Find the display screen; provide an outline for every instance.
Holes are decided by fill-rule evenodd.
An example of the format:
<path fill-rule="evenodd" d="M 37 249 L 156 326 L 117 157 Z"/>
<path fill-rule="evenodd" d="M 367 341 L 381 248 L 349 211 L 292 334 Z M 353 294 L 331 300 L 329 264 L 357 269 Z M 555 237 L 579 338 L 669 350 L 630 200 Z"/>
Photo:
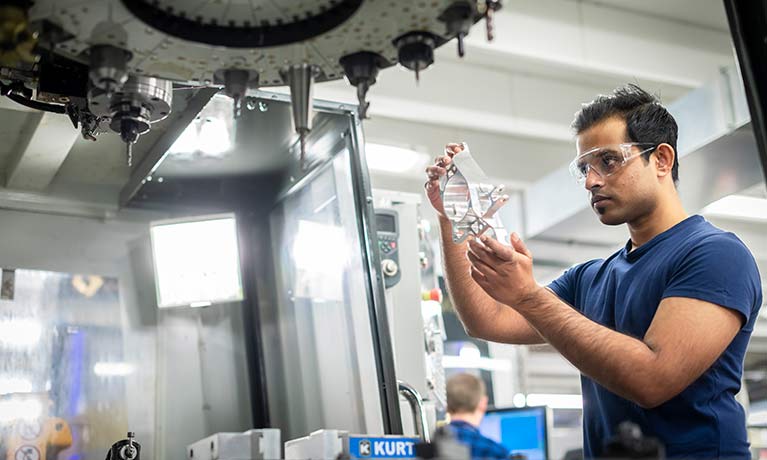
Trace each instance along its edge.
<path fill-rule="evenodd" d="M 388 214 L 376 214 L 376 224 L 378 232 L 383 232 L 396 233 L 396 225 L 395 216 Z"/>
<path fill-rule="evenodd" d="M 527 407 L 521 408 L 499 409 L 488 411 L 481 423 L 479 430 L 483 435 L 500 443 L 510 450 L 512 454 L 522 454 L 529 460 L 547 460 L 547 440 L 546 407 Z"/>
<path fill-rule="evenodd" d="M 205 306 L 217 303 L 243 300 L 235 215 L 221 215 L 208 218 L 198 218 L 187 221 L 167 221 L 152 223 L 150 232 L 153 252 L 158 302 L 158 307 L 187 306 Z"/>

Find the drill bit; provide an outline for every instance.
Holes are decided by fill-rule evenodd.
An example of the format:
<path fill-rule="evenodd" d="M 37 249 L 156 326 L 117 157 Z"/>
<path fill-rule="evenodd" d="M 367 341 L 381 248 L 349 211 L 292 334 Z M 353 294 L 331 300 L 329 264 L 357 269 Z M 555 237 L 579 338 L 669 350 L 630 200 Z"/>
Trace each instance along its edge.
<path fill-rule="evenodd" d="M 126 142 L 127 158 L 127 163 L 128 167 L 132 167 L 133 158 L 132 157 L 132 143 L 128 142 L 127 144 Z"/>

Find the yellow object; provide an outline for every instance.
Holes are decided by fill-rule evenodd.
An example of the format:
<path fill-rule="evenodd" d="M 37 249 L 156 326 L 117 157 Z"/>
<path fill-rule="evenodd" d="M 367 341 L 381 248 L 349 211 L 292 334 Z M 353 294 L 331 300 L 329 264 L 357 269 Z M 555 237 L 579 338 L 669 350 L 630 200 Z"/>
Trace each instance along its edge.
<path fill-rule="evenodd" d="M 16 6 L 0 6 L 0 66 L 9 67 L 17 67 L 21 62 L 31 63 L 35 63 L 35 56 L 33 51 L 36 45 L 36 35 L 28 29 L 27 14 L 25 10 Z"/>
<path fill-rule="evenodd" d="M 60 418 L 49 417 L 36 420 L 17 420 L 4 442 L 6 446 L 6 460 L 46 460 L 50 449 L 55 454 L 71 446 L 73 441 L 70 427 L 66 421 Z"/>

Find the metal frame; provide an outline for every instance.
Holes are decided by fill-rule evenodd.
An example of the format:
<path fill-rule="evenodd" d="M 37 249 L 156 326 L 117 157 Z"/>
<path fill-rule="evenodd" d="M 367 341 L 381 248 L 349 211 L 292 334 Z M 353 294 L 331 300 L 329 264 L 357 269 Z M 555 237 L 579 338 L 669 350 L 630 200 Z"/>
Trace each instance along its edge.
<path fill-rule="evenodd" d="M 751 124 L 759 151 L 764 176 L 767 180 L 767 64 L 767 49 L 764 44 L 767 39 L 767 2 L 756 0 L 723 0 L 744 84 L 751 116 Z"/>
<path fill-rule="evenodd" d="M 258 290 L 256 286 L 256 274 L 255 263 L 258 258 L 257 245 L 254 241 L 254 230 L 255 226 L 252 214 L 248 213 L 236 213 L 240 218 L 236 220 L 240 252 L 241 274 L 243 278 L 243 290 L 244 298 L 242 302 L 243 329 L 246 336 L 245 349 L 247 358 L 252 422 L 254 428 L 271 428 L 271 423 L 265 365 L 263 341 L 261 331 L 261 317 L 259 313 L 258 297 Z"/>
<path fill-rule="evenodd" d="M 380 258 L 378 253 L 373 199 L 364 151 L 364 137 L 356 106 L 328 101 L 314 100 L 313 110 L 341 115 L 348 118 L 348 129 L 342 141 L 350 152 L 350 166 L 354 203 L 358 211 L 357 227 L 359 232 L 360 246 L 365 273 L 371 332 L 375 357 L 383 426 L 385 434 L 403 434 L 391 335 L 388 320 Z M 204 88 L 196 93 L 166 133 L 157 140 L 134 171 L 128 183 L 121 192 L 121 202 L 124 206 L 139 190 L 145 177 L 153 172 L 161 163 L 168 149 L 186 126 L 200 111 L 214 94 L 218 92 L 219 88 Z M 302 187 L 324 167 L 334 157 L 330 157 L 300 177 L 278 196 L 278 201 Z M 251 91 L 247 96 L 290 104 L 290 95 L 261 91 Z M 268 423 L 268 416 L 258 420 L 262 423 Z M 265 389 L 261 388 L 256 393 L 265 394 Z M 264 409 L 253 407 L 254 413 Z"/>
<path fill-rule="evenodd" d="M 372 192 L 364 149 L 364 135 L 362 131 L 361 121 L 355 108 L 349 111 L 351 127 L 348 139 L 350 151 L 353 191 L 358 210 L 361 248 L 364 262 L 368 269 L 366 273 L 368 279 L 367 287 L 371 318 L 375 322 L 371 324 L 378 372 L 384 428 L 385 433 L 403 435 L 403 430 L 399 402 L 399 393 L 394 362 L 394 356 L 385 298 L 384 284 L 381 272 L 381 262 L 378 250 Z"/>

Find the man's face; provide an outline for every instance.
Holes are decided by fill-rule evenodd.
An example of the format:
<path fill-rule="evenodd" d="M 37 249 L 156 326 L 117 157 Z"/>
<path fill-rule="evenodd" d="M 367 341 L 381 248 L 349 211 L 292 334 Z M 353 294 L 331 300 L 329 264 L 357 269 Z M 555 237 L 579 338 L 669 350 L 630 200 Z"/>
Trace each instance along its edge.
<path fill-rule="evenodd" d="M 607 225 L 618 225 L 632 221 L 647 214 L 654 209 L 657 183 L 654 179 L 653 170 L 641 157 L 634 157 L 610 176 L 600 176 L 595 170 L 589 170 L 584 186 L 590 193 L 590 205 L 597 214 L 601 222 Z M 577 155 L 597 148 L 627 143 L 626 122 L 621 117 L 613 117 L 600 122 L 577 136 Z M 639 151 L 640 147 L 632 146 L 631 150 Z"/>

